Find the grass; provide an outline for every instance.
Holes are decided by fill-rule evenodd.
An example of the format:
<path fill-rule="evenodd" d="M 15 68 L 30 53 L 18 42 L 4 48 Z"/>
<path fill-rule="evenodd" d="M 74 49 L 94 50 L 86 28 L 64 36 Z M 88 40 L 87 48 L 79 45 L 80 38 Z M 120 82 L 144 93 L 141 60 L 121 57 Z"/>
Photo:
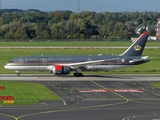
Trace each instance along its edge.
<path fill-rule="evenodd" d="M 66 49 L 68 48 L 62 49 L 24 49 L 16 49 L 13 48 L 9 49 L 0 49 L 0 74 L 7 74 L 14 73 L 16 72 L 4 69 L 4 65 L 10 60 L 13 58 L 20 56 L 29 55 L 42 55 L 40 54 L 47 55 L 84 55 L 95 54 L 93 55 L 102 54 L 104 55 L 109 54 L 120 54 L 124 52 L 126 50 L 124 49 L 110 49 L 112 48 L 100 49 L 96 48 L 86 49 L 81 48 L 75 49 Z M 145 49 L 143 55 L 143 56 L 147 56 L 151 57 L 151 62 L 133 67 L 117 70 L 106 72 L 102 71 L 96 72 L 86 72 L 83 74 L 88 74 L 86 73 L 93 74 L 91 73 L 96 74 L 159 74 L 160 72 L 160 65 L 159 67 L 160 61 L 160 49 Z M 25 73 L 38 73 L 42 74 L 42 72 L 21 72 L 22 74 Z M 44 72 L 45 74 L 50 72 Z"/>
<path fill-rule="evenodd" d="M 73 47 L 78 46 L 90 46 L 88 47 L 93 46 L 130 46 L 131 44 L 131 42 L 130 41 L 126 42 L 105 42 L 107 41 L 101 42 L 88 42 L 83 41 L 79 42 L 0 42 L 0 46 L 4 46 L 2 47 L 7 46 L 56 46 L 54 47 L 58 46 L 56 47 L 61 46 L 75 46 Z M 160 42 L 147 42 L 147 45 L 145 46 L 160 46 Z"/>
<path fill-rule="evenodd" d="M 157 83 L 153 83 L 152 86 L 159 88 L 160 88 L 160 82 L 155 82 Z"/>
<path fill-rule="evenodd" d="M 34 104 L 38 104 L 39 101 L 56 101 L 61 100 L 58 96 L 51 91 L 43 85 L 35 83 L 25 82 L 10 82 L 0 81 L 0 86 L 5 86 L 5 90 L 0 90 L 0 96 L 14 96 L 15 105 L 25 105 Z M 0 104 L 3 105 L 3 101 L 0 101 Z"/>

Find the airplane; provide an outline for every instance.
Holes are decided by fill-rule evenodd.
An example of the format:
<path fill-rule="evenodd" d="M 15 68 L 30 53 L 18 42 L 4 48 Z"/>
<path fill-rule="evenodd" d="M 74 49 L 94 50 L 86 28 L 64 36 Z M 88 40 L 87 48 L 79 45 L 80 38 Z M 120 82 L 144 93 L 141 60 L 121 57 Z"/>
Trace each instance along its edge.
<path fill-rule="evenodd" d="M 78 77 L 82 77 L 83 76 L 82 71 L 101 71 L 99 70 L 106 71 L 112 70 L 129 67 L 142 64 L 150 61 L 151 60 L 147 56 L 141 57 L 143 51 L 147 41 L 149 34 L 149 32 L 144 32 L 125 52 L 119 55 L 97 55 L 92 56 L 88 55 L 84 56 L 22 56 L 15 58 L 14 58 L 7 63 L 4 67 L 6 69 L 10 70 L 14 70 L 17 74 L 17 76 L 20 76 L 20 71 L 49 71 L 55 75 L 65 75 L 70 74 L 71 71 L 75 71 L 74 76 Z"/>

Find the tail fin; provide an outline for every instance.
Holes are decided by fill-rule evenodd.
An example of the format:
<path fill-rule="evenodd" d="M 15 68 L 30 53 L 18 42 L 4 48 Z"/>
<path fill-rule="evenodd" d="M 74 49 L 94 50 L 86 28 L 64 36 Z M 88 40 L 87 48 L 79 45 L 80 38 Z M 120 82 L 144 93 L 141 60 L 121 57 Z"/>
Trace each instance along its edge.
<path fill-rule="evenodd" d="M 122 54 L 120 55 L 131 56 L 141 56 L 147 41 L 149 34 L 149 32 L 144 32 L 130 47 Z"/>

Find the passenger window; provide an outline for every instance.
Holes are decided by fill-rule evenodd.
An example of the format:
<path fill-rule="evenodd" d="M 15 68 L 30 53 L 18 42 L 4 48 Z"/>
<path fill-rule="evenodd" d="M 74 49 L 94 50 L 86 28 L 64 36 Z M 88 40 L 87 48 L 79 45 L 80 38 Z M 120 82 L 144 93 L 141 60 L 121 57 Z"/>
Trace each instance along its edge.
<path fill-rule="evenodd" d="M 8 62 L 11 63 L 14 61 L 12 60 L 10 61 Z"/>

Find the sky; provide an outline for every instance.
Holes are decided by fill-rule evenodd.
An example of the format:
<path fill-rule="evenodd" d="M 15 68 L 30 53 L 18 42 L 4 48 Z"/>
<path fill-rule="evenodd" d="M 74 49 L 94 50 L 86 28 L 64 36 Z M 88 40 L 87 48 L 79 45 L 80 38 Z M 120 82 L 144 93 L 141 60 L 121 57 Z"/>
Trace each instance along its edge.
<path fill-rule="evenodd" d="M 136 11 L 140 12 L 151 11 L 156 12 L 160 12 L 160 0 L 79 0 L 80 2 L 80 12 L 85 11 L 93 11 L 98 13 L 107 11 L 110 12 L 136 12 Z M 78 12 L 78 0 L 0 0 L 2 1 L 2 5 L 1 8 L 4 9 L 9 9 L 13 8 L 25 10 L 30 9 L 37 9 L 43 11 L 49 11 L 66 10 L 70 10 L 74 12 Z"/>

